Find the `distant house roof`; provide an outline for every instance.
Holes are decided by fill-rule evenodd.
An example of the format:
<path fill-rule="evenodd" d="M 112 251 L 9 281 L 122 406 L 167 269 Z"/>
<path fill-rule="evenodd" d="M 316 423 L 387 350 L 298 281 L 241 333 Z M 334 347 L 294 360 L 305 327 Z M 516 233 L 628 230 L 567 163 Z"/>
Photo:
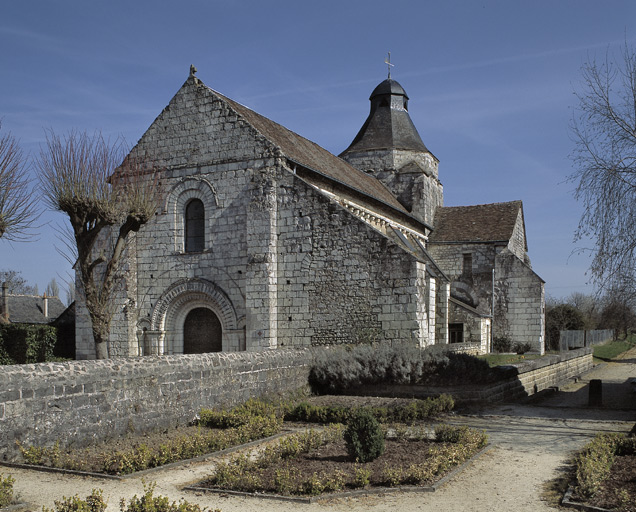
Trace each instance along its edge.
<path fill-rule="evenodd" d="M 437 207 L 434 219 L 434 230 L 429 237 L 430 243 L 459 242 L 506 242 L 511 239 L 519 213 L 522 209 L 522 201 L 514 201 L 510 202 L 468 206 L 450 207 Z"/>
<path fill-rule="evenodd" d="M 44 317 L 44 310 L 43 297 L 39 296 L 25 295 L 8 295 L 9 319 L 9 323 L 47 324 L 56 319 L 67 309 L 58 297 L 53 297 L 47 298 L 48 306 L 48 315 Z"/>

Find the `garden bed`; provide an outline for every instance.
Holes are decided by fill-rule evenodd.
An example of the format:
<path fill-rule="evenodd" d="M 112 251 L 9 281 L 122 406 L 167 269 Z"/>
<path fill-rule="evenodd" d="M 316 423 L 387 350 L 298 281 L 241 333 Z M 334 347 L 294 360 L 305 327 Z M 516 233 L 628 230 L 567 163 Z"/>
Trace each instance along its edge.
<path fill-rule="evenodd" d="M 210 456 L 241 447 L 248 443 L 268 438 L 282 432 L 288 432 L 316 422 L 323 423 L 344 422 L 352 411 L 362 408 L 370 410 L 384 420 L 413 422 L 450 411 L 454 405 L 450 396 L 442 396 L 434 399 L 420 400 L 338 397 L 331 400 L 315 396 L 316 404 L 251 400 L 231 410 L 224 411 L 202 410 L 196 426 L 181 426 L 177 428 L 142 434 L 131 432 L 124 436 L 112 438 L 104 442 L 83 448 L 55 446 L 51 447 L 21 446 L 22 463 L 44 469 L 77 472 L 116 477 L 197 458 Z M 283 422 L 284 416 L 293 416 L 293 422 Z"/>
<path fill-rule="evenodd" d="M 25 463 L 37 466 L 90 473 L 102 473 L 108 475 L 124 475 L 199 457 L 224 450 L 277 434 L 281 431 L 283 423 L 282 416 L 276 414 L 276 406 L 265 402 L 250 401 L 229 411 L 202 410 L 196 426 L 183 426 L 173 429 L 139 435 L 132 433 L 84 448 L 62 448 L 57 443 L 54 447 L 19 446 Z"/>
<path fill-rule="evenodd" d="M 226 462 L 219 463 L 212 476 L 189 489 L 198 491 L 205 490 L 220 492 L 239 492 L 247 494 L 284 498 L 306 497 L 360 490 L 386 489 L 402 486 L 413 486 L 427 490 L 451 471 L 468 460 L 483 449 L 487 441 L 485 433 L 462 427 L 440 426 L 432 439 L 429 428 L 421 427 L 387 429 L 386 449 L 383 454 L 370 462 L 360 463 L 352 459 L 342 438 L 343 426 L 331 426 L 323 430 L 290 435 L 279 441 L 277 445 L 266 447 L 251 457 L 247 454 L 238 455 Z"/>
<path fill-rule="evenodd" d="M 576 469 L 576 482 L 568 491 L 564 499 L 564 505 L 576 507 L 595 507 L 600 510 L 615 510 L 629 512 L 635 510 L 636 498 L 636 437 L 617 434 L 599 434 L 592 442 L 587 445 L 575 459 Z"/>

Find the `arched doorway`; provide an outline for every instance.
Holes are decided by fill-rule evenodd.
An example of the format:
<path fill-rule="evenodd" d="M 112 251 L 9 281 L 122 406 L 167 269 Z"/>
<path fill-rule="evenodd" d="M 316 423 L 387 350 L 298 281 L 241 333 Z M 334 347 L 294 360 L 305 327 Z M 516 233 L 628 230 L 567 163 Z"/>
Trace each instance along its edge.
<path fill-rule="evenodd" d="M 214 312 L 207 308 L 203 307 L 198 307 L 191 310 L 186 317 L 183 326 L 183 354 L 197 354 L 211 352 L 222 352 L 222 328 L 220 320 Z"/>

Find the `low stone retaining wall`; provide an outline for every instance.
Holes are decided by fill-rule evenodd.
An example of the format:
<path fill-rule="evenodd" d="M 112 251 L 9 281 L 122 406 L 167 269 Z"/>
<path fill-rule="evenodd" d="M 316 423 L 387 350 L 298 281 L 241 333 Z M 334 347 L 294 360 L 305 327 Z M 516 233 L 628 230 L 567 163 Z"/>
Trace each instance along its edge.
<path fill-rule="evenodd" d="M 518 380 L 523 388 L 522 394 L 530 395 L 553 386 L 557 386 L 592 369 L 593 365 L 593 349 L 588 347 L 546 356 L 539 359 L 511 365 L 519 370 Z M 504 392 L 504 399 L 509 398 Z"/>
<path fill-rule="evenodd" d="M 82 446 L 109 436 L 117 436 L 129 431 L 143 432 L 148 430 L 173 427 L 191 422 L 202 407 L 230 406 L 258 396 L 291 391 L 306 385 L 312 357 L 310 349 L 253 352 L 215 353 L 195 355 L 153 356 L 138 358 L 119 358 L 100 361 L 81 361 L 5 366 L 0 366 L 0 457 L 7 460 L 19 453 L 16 444 L 51 445 L 57 441 L 63 446 L 72 445 Z"/>

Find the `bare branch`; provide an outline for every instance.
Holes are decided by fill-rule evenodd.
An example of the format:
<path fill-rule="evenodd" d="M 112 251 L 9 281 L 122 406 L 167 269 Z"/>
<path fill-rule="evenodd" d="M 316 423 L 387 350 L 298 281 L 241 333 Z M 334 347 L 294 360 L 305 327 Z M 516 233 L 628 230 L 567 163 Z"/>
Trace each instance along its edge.
<path fill-rule="evenodd" d="M 590 271 L 597 284 L 602 288 L 615 275 L 626 275 L 636 270 L 636 52 L 626 44 L 621 53 L 614 61 L 608 51 L 604 62 L 598 63 L 593 59 L 582 67 L 583 87 L 576 94 L 579 103 L 572 120 L 571 131 L 575 147 L 571 156 L 576 170 L 569 179 L 576 184 L 575 198 L 583 203 L 584 210 L 574 239 L 592 238 L 595 243 Z"/>
<path fill-rule="evenodd" d="M 0 237 L 6 240 L 15 241 L 25 240 L 29 238 L 29 232 L 38 216 L 35 206 L 35 200 L 32 195 L 27 177 L 27 163 L 22 151 L 14 137 L 9 133 L 0 137 Z"/>

